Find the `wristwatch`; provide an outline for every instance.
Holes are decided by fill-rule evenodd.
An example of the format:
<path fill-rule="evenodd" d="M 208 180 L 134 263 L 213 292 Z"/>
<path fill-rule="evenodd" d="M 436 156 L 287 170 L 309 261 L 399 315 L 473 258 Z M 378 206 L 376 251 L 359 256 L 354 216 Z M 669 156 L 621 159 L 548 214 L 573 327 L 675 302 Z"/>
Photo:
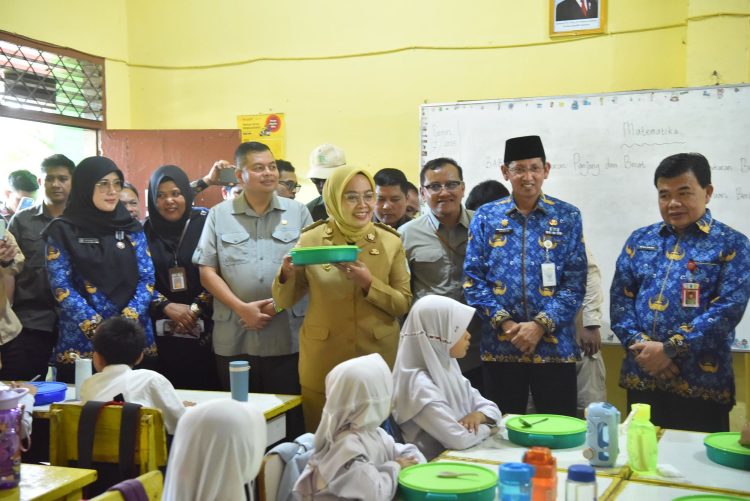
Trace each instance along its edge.
<path fill-rule="evenodd" d="M 194 303 L 193 302 L 190 306 L 190 311 L 197 316 L 199 316 L 202 314 L 202 310 L 198 304 Z"/>
<path fill-rule="evenodd" d="M 675 358 L 677 354 L 677 350 L 675 344 L 670 341 L 665 341 L 664 340 L 663 345 L 664 352 L 667 357 L 671 359 Z"/>

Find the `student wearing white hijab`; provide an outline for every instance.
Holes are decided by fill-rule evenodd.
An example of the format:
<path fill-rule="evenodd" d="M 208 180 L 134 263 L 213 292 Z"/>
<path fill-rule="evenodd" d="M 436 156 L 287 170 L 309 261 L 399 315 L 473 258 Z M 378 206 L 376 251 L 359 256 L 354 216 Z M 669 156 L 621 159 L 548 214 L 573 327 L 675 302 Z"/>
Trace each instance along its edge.
<path fill-rule="evenodd" d="M 393 372 L 394 380 L 394 402 L 393 417 L 400 428 L 406 441 L 416 444 L 428 459 L 432 459 L 445 449 L 462 450 L 478 444 L 494 432 L 494 425 L 500 421 L 501 413 L 496 404 L 484 398 L 480 394 L 461 373 L 456 359 L 465 356 L 471 335 L 466 331 L 475 313 L 475 309 L 447 297 L 427 295 L 415 303 L 402 327 L 400 343 Z"/>
<path fill-rule="evenodd" d="M 266 422 L 262 412 L 251 404 L 225 399 L 221 399 L 200 404 L 186 412 L 178 423 L 169 458 L 162 501 L 252 500 L 252 482 L 258 474 L 266 445 Z"/>
<path fill-rule="evenodd" d="M 294 487 L 296 499 L 335 500 L 340 499 L 374 501 L 391 499 L 396 495 L 398 476 L 401 469 L 414 464 L 425 462 L 425 458 L 413 444 L 397 444 L 379 425 L 389 416 L 393 391 L 392 377 L 385 361 L 378 353 L 341 362 L 330 371 L 325 380 L 326 400 L 321 420 L 314 437 L 314 453 Z"/>

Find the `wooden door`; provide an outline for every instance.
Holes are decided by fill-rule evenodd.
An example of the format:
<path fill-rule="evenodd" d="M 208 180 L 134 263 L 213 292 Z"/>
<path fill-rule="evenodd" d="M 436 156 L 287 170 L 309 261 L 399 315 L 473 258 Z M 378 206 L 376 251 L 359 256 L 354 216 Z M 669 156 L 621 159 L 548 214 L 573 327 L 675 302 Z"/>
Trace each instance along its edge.
<path fill-rule="evenodd" d="M 221 159 L 233 162 L 233 154 L 240 142 L 240 131 L 236 129 L 213 129 L 209 130 L 106 130 L 102 132 L 102 154 L 112 159 L 124 173 L 125 179 L 139 190 L 142 217 L 146 215 L 147 204 L 144 195 L 152 172 L 160 166 L 169 164 L 176 165 L 184 170 L 191 181 L 206 175 L 215 161 Z M 217 187 L 210 187 L 195 197 L 195 206 L 211 207 L 222 201 L 221 190 Z"/>

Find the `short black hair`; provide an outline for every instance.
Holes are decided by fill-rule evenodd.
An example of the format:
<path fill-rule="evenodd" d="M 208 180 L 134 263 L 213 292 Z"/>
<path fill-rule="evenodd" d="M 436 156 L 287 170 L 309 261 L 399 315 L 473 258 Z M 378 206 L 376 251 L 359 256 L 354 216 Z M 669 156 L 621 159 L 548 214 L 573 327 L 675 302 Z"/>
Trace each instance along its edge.
<path fill-rule="evenodd" d="M 509 196 L 511 194 L 504 185 L 498 181 L 494 180 L 486 180 L 476 185 L 470 192 L 465 203 L 466 208 L 470 210 L 475 210 L 487 203 Z"/>
<path fill-rule="evenodd" d="M 661 161 L 654 174 L 654 185 L 656 186 L 659 178 L 673 178 L 681 175 L 687 172 L 692 172 L 702 188 L 706 188 L 711 182 L 711 170 L 707 159 L 702 155 L 698 153 L 680 153 L 666 157 Z"/>
<path fill-rule="evenodd" d="M 75 169 L 75 163 L 63 154 L 54 154 L 44 159 L 41 164 L 41 168 L 42 172 L 46 174 L 48 169 L 53 168 L 57 168 L 62 167 L 67 168 L 71 176 Z"/>
<path fill-rule="evenodd" d="M 394 168 L 385 168 L 378 171 L 373 177 L 376 186 L 398 186 L 405 196 L 408 192 L 408 180 L 403 172 Z"/>
<path fill-rule="evenodd" d="M 104 320 L 95 331 L 93 338 L 93 350 L 103 357 L 107 365 L 120 364 L 135 365 L 146 347 L 146 339 L 144 330 L 140 323 L 120 316 L 115 316 Z"/>
<path fill-rule="evenodd" d="M 139 193 L 136 187 L 132 184 L 128 182 L 123 182 L 122 187 L 124 189 L 130 190 L 130 191 L 134 192 L 137 199 L 140 199 Z M 163 180 L 166 180 L 170 178 L 164 177 Z"/>
<path fill-rule="evenodd" d="M 407 193 L 407 195 L 409 191 L 413 191 L 419 194 L 419 191 L 417 187 L 413 183 L 409 182 L 408 181 L 408 186 Z"/>
<path fill-rule="evenodd" d="M 269 147 L 263 143 L 251 141 L 252 142 L 244 142 L 239 145 L 236 149 L 234 154 L 235 162 L 238 167 L 244 157 L 248 154 L 256 152 L 259 153 L 267 151 L 271 151 Z"/>
<path fill-rule="evenodd" d="M 277 159 L 276 164 L 278 172 L 289 172 L 293 173 L 295 172 L 295 168 L 293 167 L 292 163 L 286 160 L 281 159 Z"/>
<path fill-rule="evenodd" d="M 32 193 L 37 191 L 39 187 L 36 176 L 28 170 L 23 169 L 11 172 L 8 177 L 8 184 L 13 191 L 23 191 Z"/>
<path fill-rule="evenodd" d="M 439 157 L 441 158 L 436 158 L 429 161 L 423 166 L 420 172 L 420 182 L 423 186 L 425 182 L 425 174 L 428 169 L 433 171 L 441 168 L 446 165 L 450 165 L 454 166 L 457 170 L 459 175 L 459 180 L 463 182 L 463 173 L 462 169 L 455 160 L 447 157 Z"/>

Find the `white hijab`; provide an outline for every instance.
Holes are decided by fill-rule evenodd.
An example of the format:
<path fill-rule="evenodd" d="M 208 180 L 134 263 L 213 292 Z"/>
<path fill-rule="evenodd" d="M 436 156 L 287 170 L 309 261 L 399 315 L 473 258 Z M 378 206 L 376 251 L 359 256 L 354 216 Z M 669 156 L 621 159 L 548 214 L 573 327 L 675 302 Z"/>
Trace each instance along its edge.
<path fill-rule="evenodd" d="M 251 404 L 227 399 L 221 399 L 202 403 L 188 410 L 178 422 L 170 454 L 162 499 L 166 501 L 245 500 L 245 485 L 251 483 L 258 473 L 266 445 L 266 422 L 262 412 Z"/>
<path fill-rule="evenodd" d="M 392 377 L 388 366 L 379 354 L 371 354 L 340 363 L 329 372 L 325 379 L 326 393 L 326 401 L 314 439 L 315 452 L 308 463 L 317 470 L 324 484 L 329 483 L 342 466 L 352 459 L 352 449 L 344 436 L 348 432 L 356 437 L 356 443 L 364 448 L 370 461 L 374 463 L 380 463 L 392 458 L 386 458 L 383 440 L 377 430 L 379 426 L 389 415 L 393 391 Z"/>
<path fill-rule="evenodd" d="M 414 304 L 401 330 L 401 337 L 393 372 L 394 388 L 394 418 L 399 425 L 410 420 L 428 404 L 437 400 L 446 401 L 453 412 L 453 417 L 459 419 L 472 411 L 472 388 L 468 380 L 463 377 L 457 360 L 449 355 L 450 348 L 461 338 L 468 327 L 475 313 L 475 309 L 449 298 L 435 295 L 426 295 Z M 435 385 L 426 385 L 419 382 L 420 375 L 429 378 Z"/>

